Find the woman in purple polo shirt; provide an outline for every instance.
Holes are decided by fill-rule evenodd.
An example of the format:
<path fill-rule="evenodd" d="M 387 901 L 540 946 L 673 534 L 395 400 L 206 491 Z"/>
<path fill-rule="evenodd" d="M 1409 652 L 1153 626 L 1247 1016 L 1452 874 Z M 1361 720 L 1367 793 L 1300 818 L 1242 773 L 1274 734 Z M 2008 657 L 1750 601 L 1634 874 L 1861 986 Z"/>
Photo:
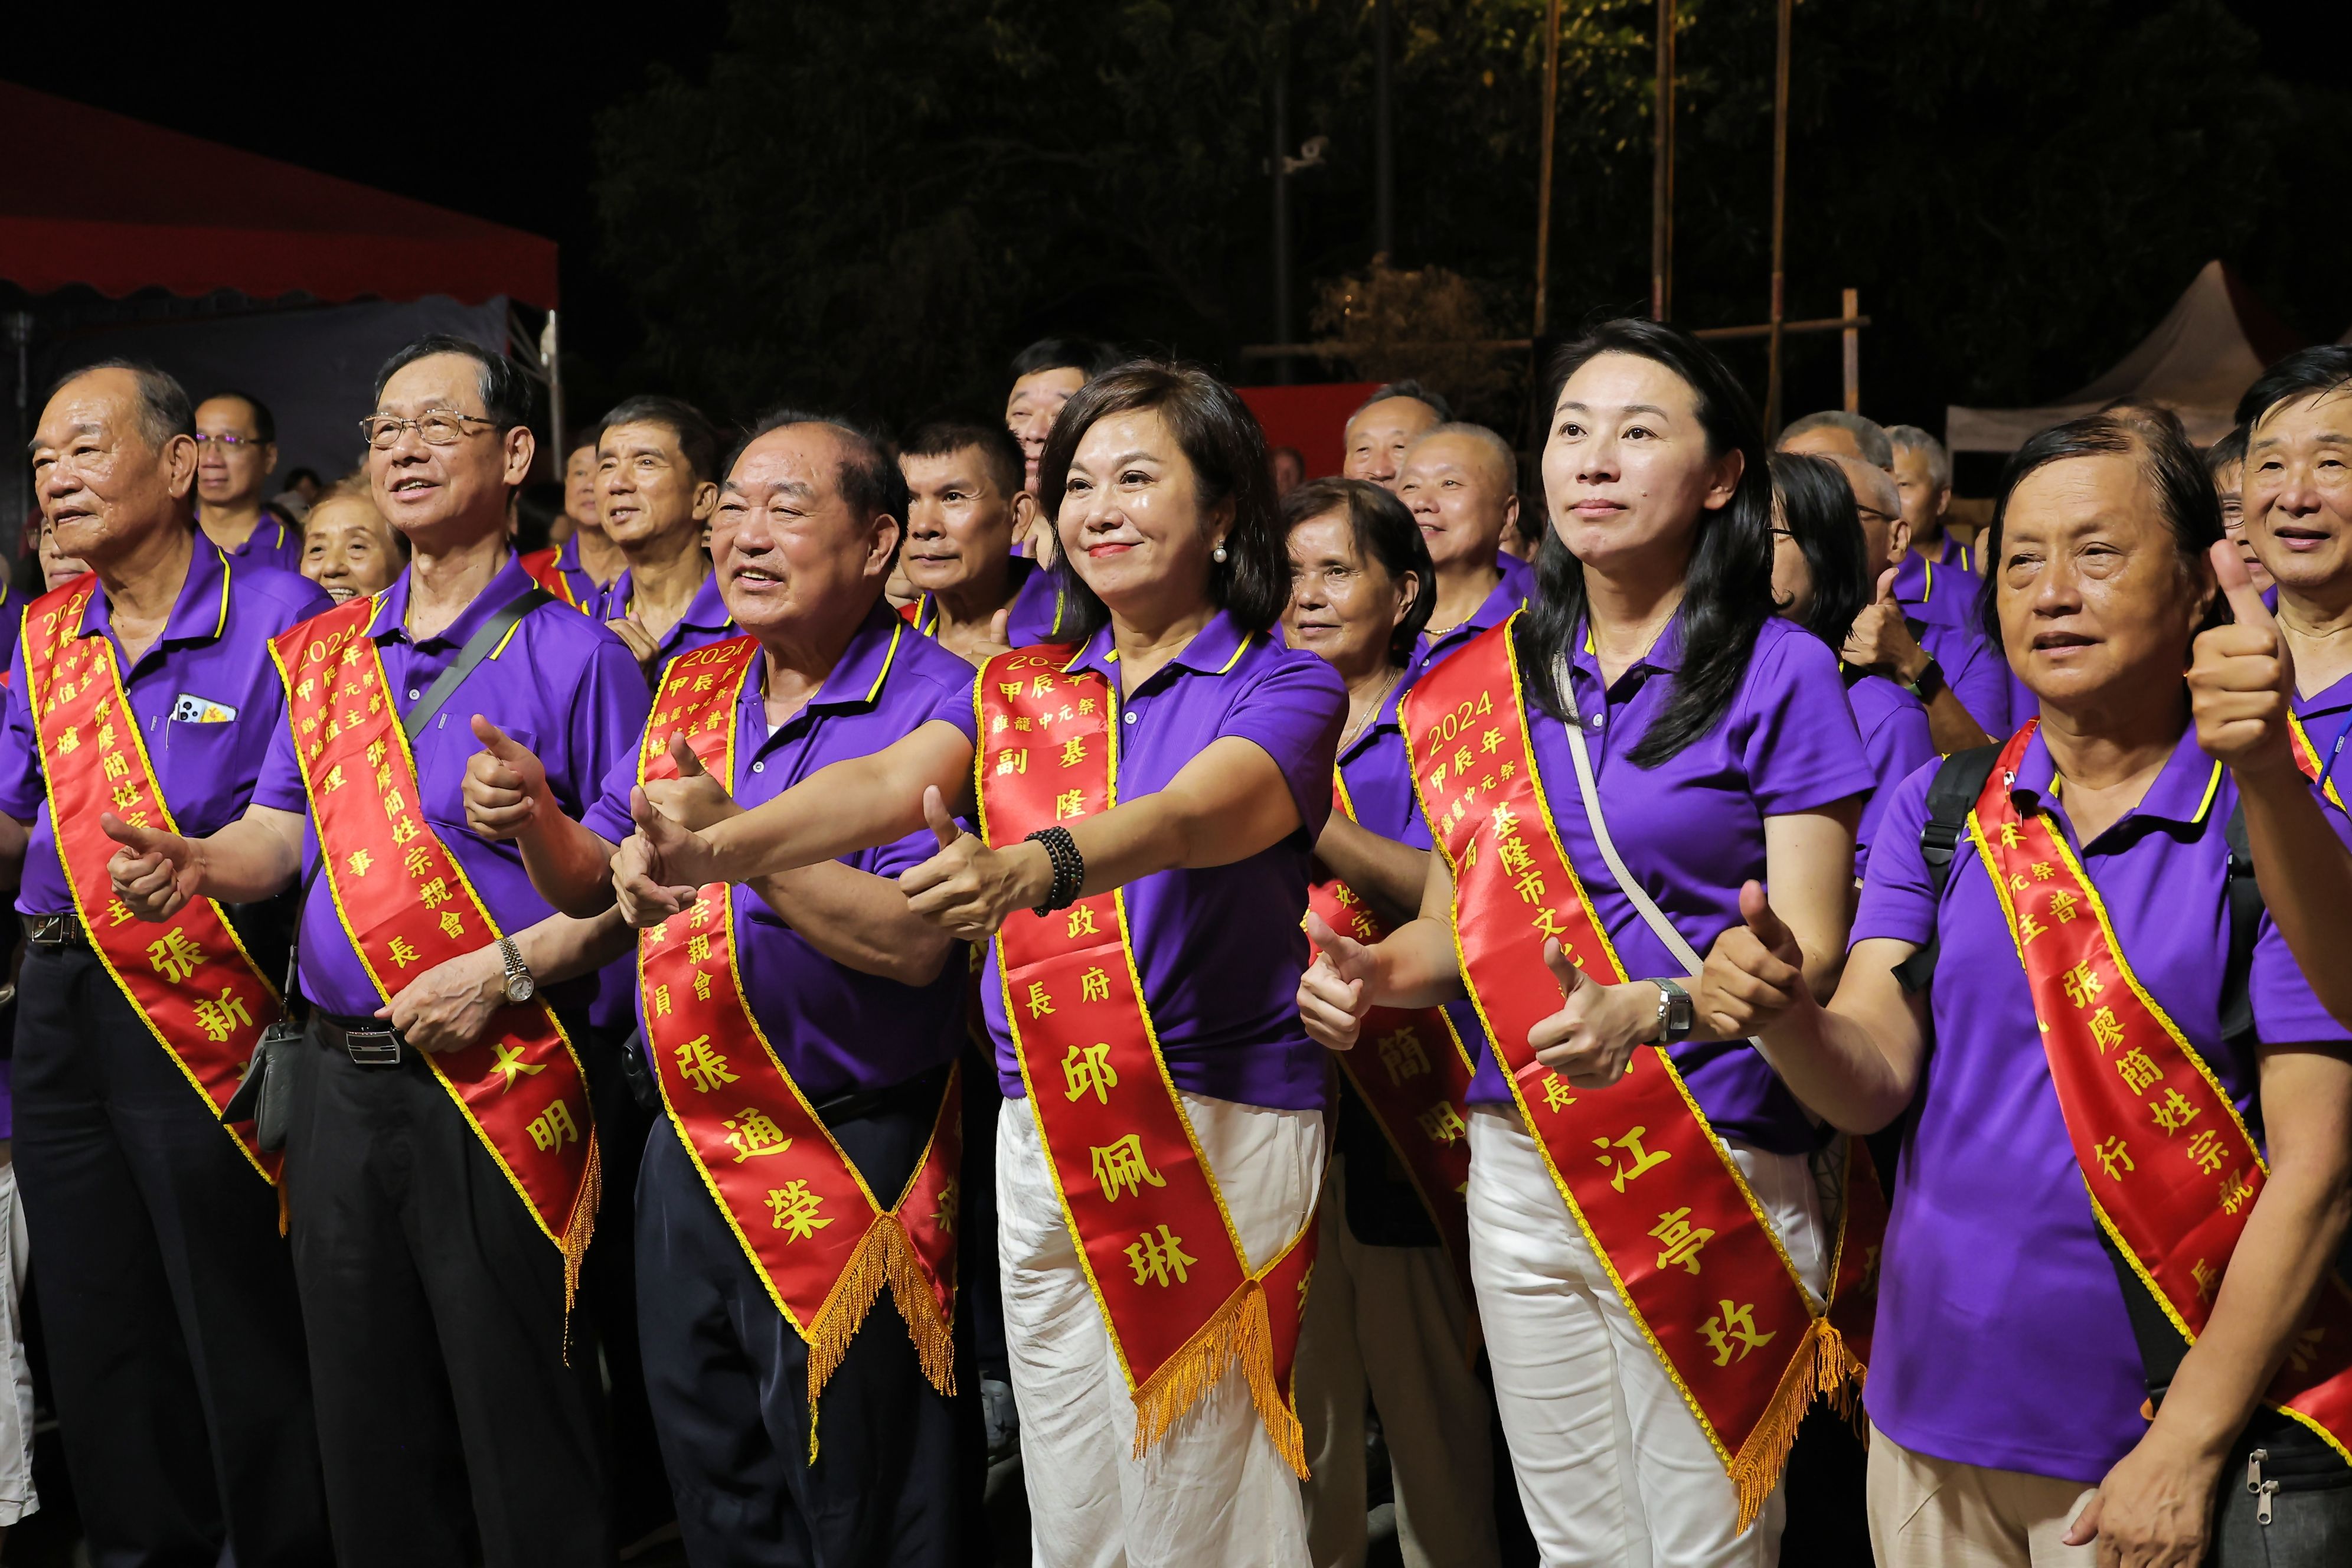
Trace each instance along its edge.
<path fill-rule="evenodd" d="M 1867 602 L 1873 585 L 1864 563 L 1865 541 L 1851 488 L 1837 464 L 1822 458 L 1782 452 L 1770 457 L 1774 508 L 1773 592 L 1782 616 L 1807 628 L 1832 648 L 1842 648 L 1854 617 Z M 1863 808 L 1856 834 L 1855 876 L 1861 879 L 1888 791 L 1923 763 L 1936 756 L 1927 710 L 1918 698 L 1889 678 L 1840 663 L 1848 699 L 1876 784 Z"/>
<path fill-rule="evenodd" d="M 1527 1035 L 1538 1060 L 1514 1074 L 1539 1109 L 1615 1087 L 1638 1046 L 1664 1045 L 1813 1300 L 1824 1294 L 1828 1251 L 1808 1159 L 1816 1126 L 1747 1041 L 1691 1019 L 1700 952 L 1738 921 L 1741 882 L 1764 879 L 1788 901 L 1814 984 L 1829 989 L 1843 954 L 1858 809 L 1874 784 L 1830 648 L 1773 612 L 1769 482 L 1758 418 L 1739 384 L 1707 350 L 1672 328 L 1628 320 L 1607 323 L 1560 353 L 1543 471 L 1551 529 L 1538 557 L 1538 599 L 1511 624 L 1535 780 L 1561 853 L 1630 984 L 1589 985 L 1545 942 L 1565 1004 Z M 1591 1244 L 1490 1047 L 1471 1089 L 1469 1223 L 1472 1270 L 1520 1495 L 1546 1563 L 1758 1564 L 1776 1561 L 1781 1513 L 1777 1488 L 1743 1531 L 1737 1490 L 1713 1442 L 1620 1292 L 1617 1275 Z M 1371 949 L 1333 942 L 1305 978 L 1299 999 L 1311 1033 L 1343 1048 L 1370 1005 L 1423 1006 L 1463 995 L 1456 929 L 1528 921 L 1507 880 L 1495 905 L 1456 910 L 1451 868 L 1434 856 L 1419 918 Z M 1575 893 L 1538 888 L 1554 909 L 1576 910 Z M 1589 763 L 1599 813 L 1587 810 L 1580 773 Z M 1673 1246 L 1667 1212 L 1647 1252 Z M 1475 642 L 1425 682 L 1481 654 Z"/>
<path fill-rule="evenodd" d="M 2192 637 L 2219 613 L 2208 550 L 2221 535 L 2215 497 L 2194 454 L 2175 433 L 2101 415 L 2042 432 L 2012 458 L 1989 533 L 1995 610 L 2010 662 L 2041 703 L 2038 729 L 1913 774 L 1887 805 L 1840 989 L 1826 1009 L 1794 982 L 1769 905 L 1748 889 L 1748 928 L 1718 944 L 1698 1005 L 1727 1027 L 1756 1031 L 1790 1086 L 1838 1126 L 1861 1133 L 1909 1115 L 1885 1247 L 1869 1381 L 1871 1535 L 1881 1568 L 1946 1563 L 2196 1564 L 2218 1543 L 2221 1563 L 2339 1563 L 2351 1517 L 2339 1402 L 2332 1441 L 2261 1403 L 2344 1371 L 2342 1320 L 2305 1321 L 2344 1228 L 2352 1131 L 2352 1055 L 2270 920 L 2231 885 L 2237 781 L 2198 748 L 2183 673 Z M 1955 801 L 1939 808 L 1930 787 L 1943 768 Z"/>
<path fill-rule="evenodd" d="M 955 725 L 934 720 L 877 755 L 829 766 L 758 809 L 691 835 L 633 800 L 638 829 L 614 858 L 614 887 L 632 922 L 653 923 L 709 880 L 742 880 L 895 840 L 929 822 L 942 851 L 900 878 L 915 911 L 971 940 L 989 937 L 1013 911 L 1121 889 L 1134 972 L 1166 1068 L 1251 1270 L 1265 1269 L 1310 1217 L 1325 1164 L 1328 1063 L 1302 1029 L 1293 998 L 1307 954 L 1302 921 L 1312 846 L 1330 810 L 1334 751 L 1349 702 L 1340 678 L 1322 660 L 1268 635 L 1288 597 L 1289 571 L 1258 426 L 1232 389 L 1191 368 L 1139 361 L 1092 380 L 1064 406 L 1044 452 L 1038 494 L 1063 546 L 1054 567 L 1079 616 L 1080 644 L 1056 659 L 1062 670 L 1095 672 L 1116 688 L 1115 807 L 1070 821 L 1057 853 L 1033 840 L 992 849 L 956 830 L 948 808 L 971 795 L 975 744 Z M 996 1152 L 1005 1319 L 1039 1563 L 1297 1564 L 1307 1557 L 1299 1486 L 1232 1365 L 1138 1458 L 1138 1410 L 1072 1239 L 1021 1073 L 993 950 L 982 988 L 1006 1096 Z M 1055 1068 L 1047 1092 L 1062 1100 L 1065 1069 Z"/>

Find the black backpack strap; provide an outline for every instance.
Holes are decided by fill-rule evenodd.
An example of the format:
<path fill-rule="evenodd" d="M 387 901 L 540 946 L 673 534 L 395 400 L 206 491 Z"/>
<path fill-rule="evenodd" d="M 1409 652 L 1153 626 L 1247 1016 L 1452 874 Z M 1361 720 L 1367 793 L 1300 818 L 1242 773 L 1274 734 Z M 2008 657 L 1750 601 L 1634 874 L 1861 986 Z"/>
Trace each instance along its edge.
<path fill-rule="evenodd" d="M 522 618 L 541 605 L 562 602 L 536 584 L 488 618 L 470 637 L 450 666 L 443 671 L 413 709 L 403 717 L 403 725 L 412 742 L 419 737 L 468 675 L 497 648 Z"/>
<path fill-rule="evenodd" d="M 2225 1047 L 2252 1043 L 2255 1027 L 2251 994 L 2251 970 L 2259 922 L 2266 906 L 2256 875 L 2242 803 L 2234 808 L 2224 828 L 2229 855 L 2226 884 L 2230 941 L 2220 1000 L 2220 1027 Z"/>
<path fill-rule="evenodd" d="M 1966 836 L 1968 821 L 1997 763 L 2001 748 L 1998 743 L 1956 752 L 1944 759 L 1931 781 L 1927 798 L 1928 816 L 1920 831 L 1920 847 L 1937 903 L 1939 907 L 1959 842 Z M 1904 989 L 1914 994 L 1924 991 L 1931 980 L 1940 943 L 1933 937 L 1894 971 Z"/>

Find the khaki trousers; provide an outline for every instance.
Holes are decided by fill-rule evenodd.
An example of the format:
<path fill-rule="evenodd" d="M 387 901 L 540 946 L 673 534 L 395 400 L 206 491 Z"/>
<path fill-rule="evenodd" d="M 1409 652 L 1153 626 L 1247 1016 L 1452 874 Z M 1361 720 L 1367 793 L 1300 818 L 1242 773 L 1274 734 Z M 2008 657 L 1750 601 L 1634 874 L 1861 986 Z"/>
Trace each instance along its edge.
<path fill-rule="evenodd" d="M 2065 1546 L 2062 1538 L 2096 1488 L 2074 1481 L 1930 1458 L 1905 1449 L 1874 1426 L 1870 1436 L 1867 1484 L 1867 1521 L 1877 1568 L 2095 1568 L 2097 1545 Z"/>
<path fill-rule="evenodd" d="M 1378 1247 L 1359 1242 L 1346 1223 L 1345 1160 L 1335 1160 L 1321 1206 L 1319 1243 L 1298 1353 L 1295 1386 L 1312 1478 L 1304 1485 L 1310 1547 L 1316 1568 L 1360 1568 L 1366 1554 L 1365 1405 L 1368 1392 L 1380 1417 L 1392 1465 L 1399 1542 L 1405 1568 L 1493 1568 L 1499 1557 L 1493 1510 L 1489 1397 L 1465 1353 L 1470 1315 L 1452 1264 L 1442 1247 Z"/>

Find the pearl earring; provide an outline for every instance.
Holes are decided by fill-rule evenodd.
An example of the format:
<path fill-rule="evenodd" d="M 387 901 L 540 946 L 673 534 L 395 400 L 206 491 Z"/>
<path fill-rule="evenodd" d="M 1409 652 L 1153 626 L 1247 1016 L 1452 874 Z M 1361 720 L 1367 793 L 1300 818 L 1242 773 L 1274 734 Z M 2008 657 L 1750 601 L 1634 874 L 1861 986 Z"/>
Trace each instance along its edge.
<path fill-rule="evenodd" d="M 1228 552 L 1224 544 L 1221 541 L 1213 551 L 1213 561 L 1223 565 L 1228 559 Z"/>

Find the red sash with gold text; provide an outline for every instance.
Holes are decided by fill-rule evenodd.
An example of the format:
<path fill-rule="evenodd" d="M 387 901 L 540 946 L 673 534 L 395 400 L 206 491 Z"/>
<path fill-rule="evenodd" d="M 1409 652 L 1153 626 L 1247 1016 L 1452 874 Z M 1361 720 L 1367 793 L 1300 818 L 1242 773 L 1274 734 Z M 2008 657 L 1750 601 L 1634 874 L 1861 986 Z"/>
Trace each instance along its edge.
<path fill-rule="evenodd" d="M 2011 795 L 2015 771 L 2036 726 L 2030 722 L 2007 742 L 1970 817 L 1969 831 L 1998 893 L 2026 974 L 2053 1084 L 2095 1215 L 2179 1331 L 2192 1342 L 2205 1327 L 2223 1274 L 2267 1178 L 2265 1163 L 2222 1084 L 2129 968 L 2099 893 L 2049 815 L 2021 816 Z M 2352 1459 L 2352 1296 L 2330 1270 L 2264 1399 Z"/>
<path fill-rule="evenodd" d="M 585 613 L 587 608 L 578 600 L 560 563 L 560 550 L 545 549 L 520 555 L 517 562 L 533 581 L 566 605 Z"/>
<path fill-rule="evenodd" d="M 2297 766 L 2315 785 L 2318 784 L 2325 770 L 2324 763 L 2299 717 L 2289 714 L 2291 749 Z M 2345 803 L 2331 777 L 2325 787 L 2326 800 L 2341 813 L 2347 810 Z"/>
<path fill-rule="evenodd" d="M 376 599 L 360 597 L 284 632 L 270 646 L 289 693 L 289 716 L 325 874 L 339 920 L 380 994 L 387 999 L 437 965 L 478 951 L 501 934 L 457 860 L 425 820 L 414 761 L 375 645 L 365 633 L 377 610 Z M 601 1162 L 583 1069 L 551 1007 L 538 998 L 498 1010 L 483 1039 L 461 1050 L 424 1057 L 564 1261 L 567 1311 L 576 1291 L 579 1265 L 593 1231 L 601 1189 Z"/>
<path fill-rule="evenodd" d="M 1475 1066 L 1442 1007 L 1413 1010 L 1374 1006 L 1361 1021 L 1357 1049 L 1334 1055 L 1417 1191 L 1452 1263 L 1474 1320 L 1476 1300 L 1469 1276 L 1465 1194 L 1469 1165 L 1465 1101 Z M 1346 883 L 1336 877 L 1309 884 L 1308 908 L 1335 931 L 1368 945 L 1388 936 L 1388 926 Z M 1334 809 L 1356 821 L 1343 779 L 1334 767 Z"/>
<path fill-rule="evenodd" d="M 809 1347 L 810 1459 L 816 1458 L 816 1400 L 887 1282 L 929 1381 L 943 1394 L 954 1394 L 951 1338 L 961 1136 L 959 1082 L 952 1068 L 924 1154 L 894 1205 L 885 1210 L 791 1077 L 743 998 L 729 884 L 709 883 L 690 910 L 640 932 L 638 971 L 648 1049 L 677 1136 L 779 1310 Z M 712 776 L 733 785 L 735 709 L 760 645 L 741 636 L 673 658 L 659 687 L 639 753 L 641 783 L 677 777 L 667 744 L 682 733 Z"/>
<path fill-rule="evenodd" d="M 1003 1004 L 1059 1199 L 1138 1409 L 1135 1450 L 1139 1458 L 1238 1360 L 1265 1428 L 1297 1474 L 1307 1473 L 1290 1383 L 1299 1321 L 1314 1254 L 1314 1214 L 1274 1259 L 1253 1270 L 1166 1067 L 1139 988 L 1123 897 L 1113 890 L 1044 916 L 1024 910 L 1010 916 L 994 939 Z M 1117 692 L 1098 673 L 1067 670 L 1070 647 L 1039 647 L 1001 655 L 983 665 L 975 701 L 982 736 L 974 764 L 982 837 L 994 847 L 1020 843 L 1031 831 L 1106 812 L 1114 803 Z"/>
<path fill-rule="evenodd" d="M 1604 1091 L 1576 1089 L 1540 1064 L 1528 1044 L 1530 1029 L 1560 1008 L 1561 992 L 1542 961 L 1544 938 L 1552 937 L 1593 982 L 1614 985 L 1627 977 L 1560 845 L 1537 772 L 1512 631 L 1520 611 L 1427 673 L 1404 698 L 1402 721 L 1417 793 L 1434 839 L 1454 870 L 1455 937 L 1464 975 L 1517 1104 L 1567 1206 L 1736 1484 L 1743 1530 L 1770 1495 L 1801 1419 L 1816 1394 L 1843 1391 L 1858 1369 L 1664 1049 L 1637 1047 L 1625 1077 Z"/>
<path fill-rule="evenodd" d="M 27 711 L 35 715 L 54 841 L 85 932 L 124 996 L 193 1087 L 210 1102 L 215 1116 L 235 1093 L 261 1034 L 281 1013 L 280 996 L 253 963 L 217 902 L 194 899 L 155 931 L 114 898 L 107 867 L 119 847 L 99 826 L 103 810 L 136 826 L 177 832 L 128 701 L 110 639 L 76 636 L 98 583 L 94 574 L 84 574 L 28 605 L 24 625 Z M 281 1156 L 258 1150 L 249 1122 L 237 1124 L 229 1134 L 264 1179 L 276 1183 Z"/>

